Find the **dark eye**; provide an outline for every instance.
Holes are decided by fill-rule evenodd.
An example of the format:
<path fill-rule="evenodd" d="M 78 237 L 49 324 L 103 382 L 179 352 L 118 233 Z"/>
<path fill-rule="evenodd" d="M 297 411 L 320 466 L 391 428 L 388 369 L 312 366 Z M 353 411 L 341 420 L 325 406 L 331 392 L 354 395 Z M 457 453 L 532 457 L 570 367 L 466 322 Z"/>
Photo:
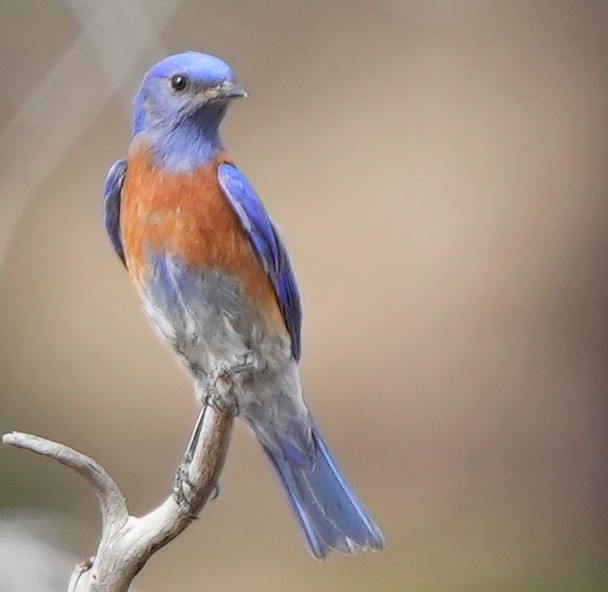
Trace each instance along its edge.
<path fill-rule="evenodd" d="M 185 90 L 189 83 L 188 77 L 182 74 L 177 74 L 171 77 L 171 85 L 172 89 L 178 92 Z"/>

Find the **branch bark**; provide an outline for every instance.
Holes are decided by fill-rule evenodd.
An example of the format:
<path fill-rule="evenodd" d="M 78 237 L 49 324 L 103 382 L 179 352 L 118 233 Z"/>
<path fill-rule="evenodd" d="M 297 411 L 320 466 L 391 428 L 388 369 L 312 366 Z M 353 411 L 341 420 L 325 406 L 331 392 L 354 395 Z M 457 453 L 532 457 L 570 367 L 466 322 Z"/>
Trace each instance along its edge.
<path fill-rule="evenodd" d="M 3 435 L 3 443 L 52 458 L 76 471 L 92 486 L 99 500 L 102 519 L 102 537 L 96 554 L 93 558 L 75 566 L 67 592 L 127 592 L 133 579 L 154 553 L 172 540 L 187 528 L 200 512 L 214 490 L 224 465 L 232 431 L 233 417 L 210 406 L 204 406 L 195 426 L 188 450 L 192 455 L 183 471 L 178 470 L 181 488 L 187 501 L 188 511 L 184 512 L 172 493 L 160 506 L 143 517 L 137 518 L 129 515 L 123 494 L 108 473 L 94 460 L 64 445 L 35 436 L 17 432 Z"/>

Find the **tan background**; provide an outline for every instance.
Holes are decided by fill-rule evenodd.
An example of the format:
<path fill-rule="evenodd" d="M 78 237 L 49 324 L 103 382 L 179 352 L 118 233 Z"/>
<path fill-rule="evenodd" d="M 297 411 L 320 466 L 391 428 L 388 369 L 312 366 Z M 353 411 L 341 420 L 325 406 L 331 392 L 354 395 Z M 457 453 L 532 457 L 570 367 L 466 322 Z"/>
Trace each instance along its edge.
<path fill-rule="evenodd" d="M 333 557 L 321 565 L 308 556 L 270 469 L 250 435 L 239 425 L 222 480 L 222 494 L 191 529 L 155 557 L 137 580 L 141 591 L 263 591 L 408 590 L 417 592 L 500 591 L 601 591 L 608 577 L 607 427 L 608 177 L 608 4 L 600 1 L 262 1 L 258 2 L 37 0 L 1 1 L 0 17 L 0 431 L 23 429 L 64 441 L 97 458 L 121 484 L 133 512 L 146 512 L 165 496 L 196 411 L 188 380 L 147 326 L 134 293 L 101 224 L 101 190 L 108 167 L 126 152 L 130 124 L 128 103 L 144 71 L 160 56 L 190 48 L 215 53 L 232 64 L 251 97 L 233 108 L 224 127 L 227 145 L 285 232 L 303 296 L 305 314 L 303 375 L 308 400 L 343 469 L 384 529 L 389 550 L 353 559 Z M 5 515 L 51 515 L 58 544 L 83 558 L 93 553 L 98 532 L 97 509 L 90 493 L 76 477 L 42 459 L 9 449 L 0 450 L 0 508 Z"/>

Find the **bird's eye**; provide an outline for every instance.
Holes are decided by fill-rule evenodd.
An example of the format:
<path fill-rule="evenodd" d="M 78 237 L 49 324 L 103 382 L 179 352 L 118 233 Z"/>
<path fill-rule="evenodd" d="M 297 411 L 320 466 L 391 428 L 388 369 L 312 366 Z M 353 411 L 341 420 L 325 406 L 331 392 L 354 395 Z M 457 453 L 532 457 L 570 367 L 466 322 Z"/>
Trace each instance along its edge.
<path fill-rule="evenodd" d="M 189 83 L 188 77 L 182 74 L 177 74 L 172 77 L 170 82 L 173 90 L 177 92 L 180 92 L 186 89 Z"/>

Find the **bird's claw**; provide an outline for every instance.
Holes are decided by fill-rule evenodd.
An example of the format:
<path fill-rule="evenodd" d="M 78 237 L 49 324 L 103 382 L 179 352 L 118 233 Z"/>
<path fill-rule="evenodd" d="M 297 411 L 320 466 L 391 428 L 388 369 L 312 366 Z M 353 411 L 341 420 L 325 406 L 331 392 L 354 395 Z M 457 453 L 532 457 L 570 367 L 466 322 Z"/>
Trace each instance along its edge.
<path fill-rule="evenodd" d="M 186 516 L 192 519 L 198 519 L 198 515 L 194 514 L 191 510 L 191 504 L 189 492 L 186 488 L 191 488 L 195 485 L 189 480 L 189 469 L 191 462 L 191 456 L 187 451 L 186 453 L 180 462 L 177 469 L 174 481 L 173 496 L 182 513 Z"/>
<path fill-rule="evenodd" d="M 221 489 L 218 483 L 216 483 L 213 488 L 213 490 L 210 497 L 210 500 L 214 500 L 218 498 L 220 494 Z"/>
<path fill-rule="evenodd" d="M 206 408 L 204 406 L 199 413 L 187 447 L 178 466 L 174 480 L 173 496 L 182 514 L 193 520 L 198 518 L 198 513 L 192 512 L 192 494 L 191 490 L 197 486 L 190 478 L 190 470 L 194 457 L 194 453 L 199 441 Z M 210 495 L 210 499 L 214 499 L 218 497 L 219 493 L 219 485 L 215 483 Z"/>
<path fill-rule="evenodd" d="M 205 404 L 209 405 L 222 412 L 237 417 L 240 413 L 240 409 L 232 391 L 234 378 L 237 374 L 253 370 L 257 368 L 257 364 L 256 360 L 251 352 L 247 352 L 239 362 L 231 366 L 221 363 L 207 376 L 206 393 L 204 400 Z"/>

